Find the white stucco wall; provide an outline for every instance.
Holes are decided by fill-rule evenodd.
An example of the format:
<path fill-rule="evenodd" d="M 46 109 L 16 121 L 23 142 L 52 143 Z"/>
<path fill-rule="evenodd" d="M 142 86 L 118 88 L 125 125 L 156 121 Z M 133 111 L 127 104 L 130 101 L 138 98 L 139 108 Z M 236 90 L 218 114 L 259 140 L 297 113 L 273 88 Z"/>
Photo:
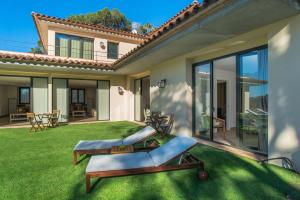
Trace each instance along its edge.
<path fill-rule="evenodd" d="M 48 45 L 47 43 L 48 47 L 48 55 L 54 56 L 55 54 L 55 31 L 51 30 L 48 30 Z"/>
<path fill-rule="evenodd" d="M 189 103 L 191 99 L 191 85 L 187 81 L 187 61 L 183 58 L 178 58 L 165 62 L 153 67 L 150 75 L 151 79 L 150 86 L 151 84 L 150 93 L 151 98 L 150 101 L 150 107 L 152 111 L 160 111 L 165 114 L 175 113 L 174 124 L 172 131 L 172 134 L 179 134 L 192 135 L 192 131 L 191 110 L 191 103 Z M 164 79 L 168 80 L 165 88 L 158 88 L 157 82 Z"/>
<path fill-rule="evenodd" d="M 299 61 L 300 53 L 300 14 L 285 25 L 279 27 L 269 35 L 269 117 L 268 144 L 269 158 L 282 156 L 290 158 L 295 163 L 298 170 L 300 170 L 300 125 L 299 121 L 300 117 L 300 111 L 299 104 L 300 100 L 299 85 L 298 81 L 300 73 Z M 276 162 L 278 164 L 282 163 Z"/>
<path fill-rule="evenodd" d="M 54 56 L 55 54 L 55 34 L 56 32 L 65 34 L 70 35 L 75 35 L 81 37 L 95 38 L 94 39 L 94 59 L 98 61 L 107 62 L 113 62 L 116 60 L 114 59 L 108 59 L 107 56 L 107 50 L 108 42 L 114 42 L 119 44 L 119 57 L 123 56 L 137 46 L 137 42 L 136 41 L 131 43 L 130 42 L 121 40 L 116 38 L 110 37 L 103 38 L 98 35 L 91 35 L 84 33 L 73 32 L 69 30 L 63 29 L 57 29 L 57 31 L 54 27 L 54 29 L 49 29 L 48 32 L 48 45 L 47 43 L 48 51 L 48 55 L 50 55 Z M 104 46 L 102 48 L 100 44 L 100 43 L 103 42 Z"/>

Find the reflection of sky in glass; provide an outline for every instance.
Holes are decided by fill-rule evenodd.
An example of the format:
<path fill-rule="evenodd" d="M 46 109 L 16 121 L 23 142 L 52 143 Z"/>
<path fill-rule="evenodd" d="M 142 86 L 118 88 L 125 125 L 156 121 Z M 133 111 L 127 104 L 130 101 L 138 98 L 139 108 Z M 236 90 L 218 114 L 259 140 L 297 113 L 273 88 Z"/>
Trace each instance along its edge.
<path fill-rule="evenodd" d="M 255 86 L 251 86 L 249 89 L 250 93 L 250 97 L 253 97 L 264 96 L 268 94 L 267 86 L 268 88 L 267 84 L 263 84 L 265 85 Z"/>
<path fill-rule="evenodd" d="M 250 97 L 253 97 L 264 96 L 268 94 L 268 87 L 267 83 L 257 82 L 259 80 L 263 80 L 268 81 L 267 64 L 267 60 L 266 56 L 267 56 L 266 50 L 259 50 L 261 51 L 256 51 L 246 54 L 241 57 L 241 66 L 240 73 L 243 78 L 245 78 L 243 82 L 244 85 L 248 84 L 249 87 Z"/>
<path fill-rule="evenodd" d="M 242 66 L 247 66 L 241 68 L 241 75 L 244 76 L 253 78 L 257 78 L 258 70 L 258 57 L 256 53 L 252 53 L 247 55 L 246 55 L 242 57 Z"/>
<path fill-rule="evenodd" d="M 208 63 L 206 64 L 200 65 L 196 67 L 196 72 L 199 74 L 209 74 L 210 72 L 210 64 Z"/>

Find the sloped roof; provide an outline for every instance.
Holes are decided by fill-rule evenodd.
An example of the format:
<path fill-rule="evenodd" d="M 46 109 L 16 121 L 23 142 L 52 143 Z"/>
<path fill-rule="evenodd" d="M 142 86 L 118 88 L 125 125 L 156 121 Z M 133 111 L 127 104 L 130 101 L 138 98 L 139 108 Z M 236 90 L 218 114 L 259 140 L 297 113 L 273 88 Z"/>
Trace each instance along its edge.
<path fill-rule="evenodd" d="M 89 29 L 102 32 L 106 32 L 112 34 L 121 36 L 125 36 L 140 39 L 145 39 L 148 37 L 147 36 L 130 32 L 120 30 L 106 27 L 101 25 L 96 25 L 84 23 L 81 23 L 67 19 L 59 18 L 46 15 L 34 12 L 32 12 L 32 16 L 34 20 L 35 23 L 37 23 L 37 20 L 41 20 L 61 24 L 75 26 L 77 27 Z"/>
<path fill-rule="evenodd" d="M 30 53 L 21 53 L 4 51 L 0 51 L 0 59 L 2 62 L 15 63 L 24 63 L 28 64 L 29 63 L 34 64 L 63 66 L 75 68 L 81 67 L 79 68 L 86 68 L 102 70 L 113 70 L 113 68 L 111 64 L 107 63 L 98 62 L 94 60 L 79 59 L 62 57 L 54 56 L 43 55 Z"/>
<path fill-rule="evenodd" d="M 149 34 L 147 39 L 145 40 L 139 45 L 126 54 L 112 64 L 116 67 L 116 68 L 120 68 L 120 66 L 115 66 L 117 65 L 128 58 L 134 54 L 136 54 L 142 49 L 146 46 L 159 38 L 169 32 L 169 31 L 182 24 L 191 18 L 195 16 L 205 9 L 210 5 L 220 0 L 203 0 L 203 3 L 201 4 L 196 0 L 195 0 L 189 5 L 183 9 L 174 16 L 171 18 L 161 26 L 155 30 L 150 33 Z"/>
<path fill-rule="evenodd" d="M 155 41 L 176 27 L 182 24 L 191 18 L 195 16 L 208 7 L 210 5 L 220 0 L 203 0 L 202 4 L 198 3 L 198 1 L 194 0 L 193 3 L 188 6 L 179 12 L 161 26 L 147 35 L 147 36 L 117 30 L 97 25 L 93 25 L 80 23 L 69 20 L 53 17 L 48 16 L 36 13 L 32 13 L 34 20 L 43 20 L 58 23 L 76 26 L 90 29 L 94 30 L 110 32 L 110 33 L 139 38 L 143 41 L 135 48 L 129 52 L 113 63 L 105 63 L 93 60 L 80 59 L 74 58 L 69 58 L 54 56 L 42 55 L 27 53 L 6 52 L 0 51 L 0 60 L 3 62 L 8 62 L 29 63 L 47 65 L 57 65 L 73 67 L 97 69 L 98 70 L 115 70 L 121 67 L 120 63 L 124 61 L 133 55 L 136 54 L 146 46 L 154 41 Z"/>

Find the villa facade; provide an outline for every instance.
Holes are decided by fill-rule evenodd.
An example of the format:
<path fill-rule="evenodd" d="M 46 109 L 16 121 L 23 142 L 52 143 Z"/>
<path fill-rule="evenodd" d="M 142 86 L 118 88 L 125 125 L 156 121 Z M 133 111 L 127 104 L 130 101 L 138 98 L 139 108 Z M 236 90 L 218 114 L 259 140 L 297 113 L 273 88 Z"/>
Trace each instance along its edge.
<path fill-rule="evenodd" d="M 279 157 L 288 157 L 300 170 L 300 111 L 297 79 L 300 73 L 299 63 L 300 47 L 300 2 L 295 0 L 216 0 L 204 1 L 202 5 L 195 1 L 181 11 L 160 27 L 147 35 L 142 35 L 120 31 L 101 26 L 77 23 L 72 21 L 48 16 L 32 12 L 34 22 L 47 55 L 0 51 L 0 108 L 1 124 L 6 120 L 19 120 L 14 114 L 28 112 L 42 113 L 60 110 L 62 122 L 76 121 L 77 119 L 101 121 L 144 121 L 144 109 L 176 114 L 172 133 L 177 134 L 186 134 L 266 155 L 270 158 Z"/>

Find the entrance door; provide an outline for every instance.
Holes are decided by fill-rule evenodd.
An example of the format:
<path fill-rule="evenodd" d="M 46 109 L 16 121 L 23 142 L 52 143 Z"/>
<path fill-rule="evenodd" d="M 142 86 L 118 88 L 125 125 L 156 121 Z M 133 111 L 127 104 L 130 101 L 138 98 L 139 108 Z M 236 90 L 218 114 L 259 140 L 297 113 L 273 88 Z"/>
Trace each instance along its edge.
<path fill-rule="evenodd" d="M 211 87 L 212 83 L 212 67 L 211 63 L 204 63 L 206 64 L 201 64 L 194 67 L 194 123 L 194 130 L 195 136 L 196 136 L 207 139 L 211 139 L 212 135 L 212 99 L 212 91 Z"/>

